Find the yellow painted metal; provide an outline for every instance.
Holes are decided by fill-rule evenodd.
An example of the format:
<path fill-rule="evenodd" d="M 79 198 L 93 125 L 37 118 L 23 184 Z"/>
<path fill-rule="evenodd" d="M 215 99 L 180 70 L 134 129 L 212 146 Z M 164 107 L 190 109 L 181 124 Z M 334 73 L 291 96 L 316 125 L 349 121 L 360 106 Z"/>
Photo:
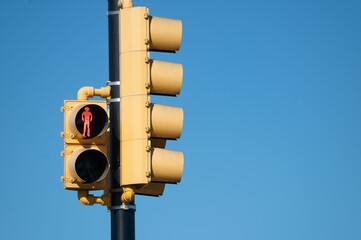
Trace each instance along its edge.
<path fill-rule="evenodd" d="M 85 205 L 90 205 L 99 204 L 109 206 L 111 205 L 111 194 L 109 193 L 107 193 L 99 197 L 89 194 L 89 191 L 87 190 L 78 190 L 78 198 L 81 203 Z"/>
<path fill-rule="evenodd" d="M 152 181 L 156 182 L 177 183 L 181 181 L 183 170 L 184 161 L 184 157 L 182 152 L 175 151 L 158 148 L 154 148 L 152 155 Z"/>
<path fill-rule="evenodd" d="M 119 8 L 129 8 L 133 7 L 133 1 L 131 0 L 119 0 L 118 3 Z"/>
<path fill-rule="evenodd" d="M 80 202 L 86 205 L 100 204 L 110 206 L 110 196 L 109 189 L 110 185 L 109 178 L 109 172 L 108 147 L 107 145 L 109 136 L 108 133 L 108 123 L 109 125 L 107 105 L 105 101 L 91 101 L 87 99 L 95 96 L 99 96 L 103 98 L 110 98 L 110 86 L 97 89 L 90 86 L 80 88 L 78 92 L 77 100 L 65 100 L 64 105 L 61 110 L 64 112 L 64 130 L 61 135 L 64 139 L 64 151 L 61 153 L 64 158 L 64 174 L 61 178 L 64 184 L 64 189 L 74 190 L 78 190 L 78 198 Z M 86 131 L 81 132 L 78 124 L 79 118 L 83 121 L 80 111 L 86 112 L 86 107 L 92 109 L 96 109 L 90 122 L 96 118 L 94 114 L 99 115 L 96 122 L 105 125 L 98 128 L 93 128 L 91 136 L 88 128 L 88 137 L 84 137 Z M 93 180 L 94 176 L 90 174 L 82 174 L 81 170 L 77 171 L 77 167 L 84 168 L 84 165 L 88 164 L 91 158 L 93 166 L 104 168 L 100 176 Z M 89 194 L 89 190 L 104 190 L 104 194 L 99 197 Z M 80 124 L 85 129 L 85 122 L 83 126 Z M 83 180 L 81 175 L 85 176 Z M 95 135 L 93 130 L 96 131 Z M 99 160 L 101 164 L 97 161 Z"/>
<path fill-rule="evenodd" d="M 104 127 L 96 137 L 87 139 L 83 137 L 82 133 L 76 128 L 76 116 L 81 109 L 87 105 L 96 105 L 99 109 L 103 109 L 106 117 L 108 116 L 107 106 L 105 101 L 75 100 L 65 100 L 62 109 L 64 113 L 64 131 L 62 135 L 64 139 L 64 151 L 61 153 L 64 158 L 64 174 L 61 178 L 64 184 L 64 189 L 75 190 L 83 189 L 90 190 L 94 190 L 109 189 L 109 166 L 107 142 L 108 142 L 108 121 L 106 120 Z M 80 154 L 90 150 L 99 152 L 99 155 L 102 156 L 106 163 L 103 174 L 99 177 L 98 181 L 91 183 L 87 183 L 77 174 L 76 167 L 76 161 Z M 82 91 L 87 88 L 82 88 Z"/>
<path fill-rule="evenodd" d="M 111 87 L 109 86 L 104 87 L 99 89 L 97 89 L 91 86 L 85 86 L 87 87 L 82 87 L 82 88 L 78 90 L 77 99 L 80 100 L 87 100 L 92 97 L 95 96 L 99 96 L 103 98 L 107 98 L 111 96 L 110 95 Z"/>
<path fill-rule="evenodd" d="M 150 94 L 175 95 L 180 93 L 183 75 L 183 69 L 181 64 L 164 62 L 150 59 L 149 50 L 172 51 L 178 50 L 180 46 L 182 31 L 181 21 L 150 16 L 147 7 L 132 7 L 130 8 L 121 8 L 119 13 L 120 51 L 120 165 L 119 182 L 122 187 L 133 189 L 135 193 L 157 196 L 163 194 L 165 183 L 176 183 L 181 180 L 183 169 L 183 152 L 164 150 L 166 139 L 178 139 L 181 135 L 183 124 L 183 110 L 179 108 L 151 103 Z M 130 199 L 124 195 L 124 203 Z"/>
<path fill-rule="evenodd" d="M 182 22 L 179 20 L 165 18 L 157 17 L 150 17 L 150 50 L 174 51 L 179 50 L 182 38 Z"/>
<path fill-rule="evenodd" d="M 146 83 L 148 82 L 149 70 L 148 64 L 149 56 L 146 43 L 148 29 L 147 24 L 147 20 L 144 16 L 148 16 L 148 9 L 141 7 L 131 8 L 120 9 L 119 18 L 120 16 L 120 77 L 121 81 L 120 86 L 120 178 L 120 186 L 135 185 L 144 185 L 150 183 L 150 144 L 149 135 L 147 131 L 148 121 L 150 115 L 149 104 L 150 100 Z"/>
<path fill-rule="evenodd" d="M 134 201 L 135 191 L 134 193 L 134 188 L 129 187 L 125 187 L 123 190 L 123 194 L 122 192 L 121 198 L 122 204 L 127 205 L 131 202 Z"/>
<path fill-rule="evenodd" d="M 182 84 L 183 74 L 183 68 L 181 64 L 161 61 L 156 60 L 152 60 L 151 63 L 150 87 L 150 91 L 152 94 L 173 95 L 177 95 L 180 93 Z"/>
<path fill-rule="evenodd" d="M 178 107 L 173 107 L 164 105 L 156 104 L 151 104 L 151 133 L 152 137 L 161 138 L 171 139 L 175 139 L 180 138 L 182 130 L 183 124 L 183 109 Z"/>

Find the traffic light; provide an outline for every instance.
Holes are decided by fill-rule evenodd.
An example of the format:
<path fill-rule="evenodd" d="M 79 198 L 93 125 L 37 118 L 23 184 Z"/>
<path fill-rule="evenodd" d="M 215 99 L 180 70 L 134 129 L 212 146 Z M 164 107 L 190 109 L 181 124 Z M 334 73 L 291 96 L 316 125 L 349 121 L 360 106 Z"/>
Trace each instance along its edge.
<path fill-rule="evenodd" d="M 75 100 L 65 100 L 62 109 L 64 113 L 64 131 L 62 135 L 64 139 L 64 150 L 62 154 L 64 157 L 64 175 L 62 179 L 65 189 L 76 190 L 100 190 L 109 189 L 108 185 L 109 179 L 108 175 L 109 169 L 109 161 L 107 155 L 107 147 L 108 138 L 107 133 L 109 120 L 108 115 L 107 106 L 105 101 Z"/>
<path fill-rule="evenodd" d="M 174 52 L 179 50 L 182 36 L 182 24 L 180 20 L 170 19 L 150 16 L 147 7 L 126 7 L 119 10 L 120 54 L 120 178 L 119 182 L 122 187 L 131 187 L 136 193 L 157 196 L 163 194 L 165 183 L 178 183 L 182 178 L 184 157 L 182 152 L 165 149 L 165 144 L 167 139 L 177 140 L 181 135 L 183 124 L 183 112 L 182 108 L 151 103 L 150 94 L 170 96 L 175 96 L 180 93 L 183 75 L 183 69 L 181 64 L 150 59 L 150 51 Z"/>

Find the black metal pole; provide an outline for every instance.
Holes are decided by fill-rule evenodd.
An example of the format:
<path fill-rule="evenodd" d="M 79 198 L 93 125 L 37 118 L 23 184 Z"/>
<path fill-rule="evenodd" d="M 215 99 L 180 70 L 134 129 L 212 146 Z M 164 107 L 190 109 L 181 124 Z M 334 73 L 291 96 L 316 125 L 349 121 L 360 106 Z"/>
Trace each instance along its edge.
<path fill-rule="evenodd" d="M 119 35 L 118 0 L 108 0 L 108 26 L 109 48 L 109 79 L 111 87 L 110 114 L 110 144 L 109 148 L 110 164 L 110 175 L 111 197 L 111 206 L 109 209 L 111 213 L 111 240 L 135 240 L 135 208 L 129 208 L 129 206 L 123 207 L 121 201 L 121 196 L 122 192 L 117 178 L 119 177 L 120 158 L 119 149 L 120 145 L 119 140 L 119 136 L 120 132 L 119 127 L 120 123 L 119 98 L 119 88 L 120 84 L 119 71 Z M 131 206 L 135 206 L 133 202 Z"/>

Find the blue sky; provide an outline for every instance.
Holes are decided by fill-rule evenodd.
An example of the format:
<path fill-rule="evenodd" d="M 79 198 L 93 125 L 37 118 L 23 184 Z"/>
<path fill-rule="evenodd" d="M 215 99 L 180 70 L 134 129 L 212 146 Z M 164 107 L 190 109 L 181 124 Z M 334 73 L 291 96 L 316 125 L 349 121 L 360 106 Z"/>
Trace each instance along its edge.
<path fill-rule="evenodd" d="M 136 197 L 136 239 L 179 239 L 316 240 L 361 239 L 361 30 L 361 1 L 343 0 L 293 1 L 289 0 L 203 1 L 138 1 L 134 5 L 149 7 L 151 15 L 181 19 L 183 23 L 183 39 L 181 49 L 178 54 L 152 54 L 153 58 L 183 63 L 184 70 L 182 94 L 174 99 L 156 98 L 156 102 L 184 107 L 185 116 L 183 132 L 180 141 L 169 143 L 170 148 L 185 152 L 185 166 L 182 183 L 166 187 L 165 195 L 159 198 Z M 2 116 L 0 122 L 2 127 L 0 179 L 1 183 L 0 226 L 0 239 L 110 239 L 110 216 L 105 207 L 100 206 L 86 207 L 77 202 L 76 192 L 64 190 L 60 177 L 63 173 L 63 160 L 60 155 L 64 142 L 60 136 L 63 126 L 63 116 L 60 110 L 64 99 L 75 99 L 78 89 L 83 86 L 103 87 L 108 77 L 107 1 L 66 0 L 62 1 L 36 0 L 2 0 L 0 4 L 0 67 Z"/>

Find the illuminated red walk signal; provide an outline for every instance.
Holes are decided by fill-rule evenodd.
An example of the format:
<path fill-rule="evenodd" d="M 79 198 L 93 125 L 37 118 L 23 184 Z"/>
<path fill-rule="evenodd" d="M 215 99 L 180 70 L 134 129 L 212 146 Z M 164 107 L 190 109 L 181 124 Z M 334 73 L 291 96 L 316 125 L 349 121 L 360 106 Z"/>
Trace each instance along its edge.
<path fill-rule="evenodd" d="M 96 104 L 88 104 L 80 106 L 82 107 L 77 110 L 76 114 L 73 119 L 70 119 L 70 121 L 74 121 L 75 129 L 78 135 L 81 135 L 81 138 L 90 139 L 99 136 L 107 129 L 104 128 L 108 126 L 108 114 L 104 108 Z"/>
<path fill-rule="evenodd" d="M 85 107 L 85 111 L 82 114 L 82 120 L 84 124 L 83 127 L 83 137 L 90 137 L 90 123 L 92 120 L 92 116 L 93 116 L 91 112 L 89 111 L 89 107 Z"/>

